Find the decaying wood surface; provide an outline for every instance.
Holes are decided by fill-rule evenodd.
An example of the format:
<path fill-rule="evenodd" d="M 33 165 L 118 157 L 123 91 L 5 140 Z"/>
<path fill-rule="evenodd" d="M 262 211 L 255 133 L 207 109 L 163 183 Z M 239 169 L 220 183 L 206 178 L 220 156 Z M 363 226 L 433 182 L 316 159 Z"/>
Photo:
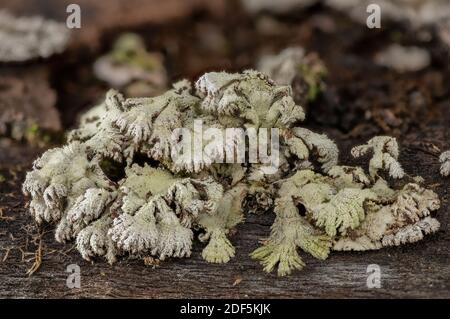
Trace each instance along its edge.
<path fill-rule="evenodd" d="M 410 175 L 420 174 L 425 177 L 425 182 L 442 197 L 442 207 L 436 215 L 442 226 L 439 232 L 418 243 L 396 248 L 388 248 L 377 251 L 356 253 L 334 253 L 325 261 L 318 261 L 302 252 L 307 265 L 304 270 L 283 278 L 264 273 L 259 265 L 247 255 L 258 246 L 258 240 L 268 235 L 273 214 L 248 217 L 246 223 L 239 226 L 232 240 L 236 246 L 237 255 L 228 264 L 222 265 L 209 264 L 200 258 L 201 244 L 195 243 L 192 259 L 172 259 L 155 266 L 145 266 L 142 261 L 131 261 L 123 260 L 112 266 L 101 260 L 91 263 L 84 261 L 72 246 L 54 243 L 52 227 L 36 228 L 24 206 L 25 202 L 20 190 L 25 170 L 30 167 L 31 161 L 38 151 L 3 145 L 0 150 L 1 172 L 6 180 L 0 186 L 2 218 L 0 222 L 0 296 L 12 298 L 21 297 L 61 297 L 74 298 L 83 297 L 206 298 L 210 297 L 225 298 L 263 298 L 278 297 L 289 298 L 304 297 L 308 298 L 361 297 L 435 297 L 439 298 L 450 297 L 449 206 L 450 194 L 449 181 L 439 176 L 437 157 L 416 144 L 425 137 L 415 133 L 402 142 L 403 150 L 401 160 Z M 78 264 L 81 269 L 81 288 L 70 289 L 65 285 L 68 274 L 65 269 L 71 264 Z M 368 289 L 367 284 L 367 268 L 369 264 L 378 264 L 381 269 L 381 288 Z M 447 128 L 443 126 L 448 120 L 442 120 L 429 129 L 437 134 L 428 133 L 427 139 L 440 138 Z M 42 262 L 38 270 L 30 276 L 26 273 L 33 265 L 39 244 L 42 248 Z M 343 141 L 340 145 L 344 155 L 351 145 L 348 141 Z M 343 155 L 343 162 L 350 161 Z"/>
<path fill-rule="evenodd" d="M 232 238 L 237 254 L 228 264 L 209 264 L 200 258 L 202 245 L 196 241 L 192 257 L 187 259 L 171 259 L 154 266 L 135 260 L 122 260 L 112 266 L 100 259 L 92 263 L 83 260 L 72 244 L 63 245 L 54 242 L 52 225 L 37 227 L 31 219 L 20 187 L 32 161 L 45 150 L 0 139 L 0 297 L 69 298 L 91 297 L 176 298 L 284 298 L 387 297 L 450 298 L 450 179 L 439 175 L 438 150 L 449 149 L 450 104 L 448 63 L 433 70 L 412 75 L 394 76 L 384 70 L 374 68 L 365 49 L 382 45 L 390 36 L 385 29 L 371 33 L 345 21 L 343 29 L 336 28 L 335 33 L 317 32 L 313 12 L 298 21 L 281 28 L 281 34 L 256 36 L 253 24 L 242 20 L 233 12 L 223 23 L 227 39 L 233 44 L 226 53 L 217 52 L 202 44 L 203 30 L 218 31 L 210 21 L 195 26 L 191 21 L 166 27 L 165 32 L 145 32 L 153 48 L 166 47 L 173 79 L 185 76 L 193 78 L 209 69 L 241 69 L 251 66 L 259 49 L 268 47 L 283 48 L 291 43 L 304 45 L 320 54 L 330 70 L 330 96 L 308 111 L 309 126 L 316 132 L 326 132 L 339 143 L 342 164 L 364 163 L 349 158 L 349 149 L 375 134 L 389 134 L 389 128 L 380 128 L 384 117 L 395 115 L 400 122 L 394 131 L 401 147 L 400 161 L 409 175 L 425 177 L 425 184 L 441 195 L 442 207 L 435 215 L 441 223 L 441 231 L 416 244 L 361 253 L 333 252 L 326 261 L 320 261 L 302 252 L 301 256 L 307 264 L 305 269 L 283 278 L 264 273 L 261 266 L 248 256 L 269 233 L 274 214 L 248 216 L 246 222 L 238 226 Z M 53 83 L 58 94 L 57 104 L 65 129 L 74 124 L 76 114 L 93 103 L 104 93 L 98 83 L 94 91 L 89 75 L 84 81 L 80 74 L 89 73 L 94 56 L 79 62 L 61 57 L 53 67 Z M 171 1 L 145 18 L 136 10 L 120 18 L 123 7 L 116 0 L 108 11 L 97 10 L 104 16 L 93 20 L 93 16 L 85 16 L 86 27 L 79 43 L 93 45 L 108 29 L 127 28 L 147 23 L 161 23 L 171 18 L 187 15 L 191 12 L 188 3 L 198 6 L 211 1 Z M 14 13 L 40 13 L 44 2 L 46 16 L 62 21 L 65 17 L 64 4 L 68 1 L 5 1 Z M 375 263 L 381 267 L 381 288 L 367 288 L 367 266 Z M 69 264 L 78 264 L 81 270 L 81 288 L 69 289 L 66 284 Z M 422 89 L 422 100 L 430 101 L 416 107 L 416 113 L 407 118 L 404 113 L 413 112 L 408 99 L 410 93 Z M 332 13 L 319 12 L 316 17 L 329 18 Z M 435 60 L 449 59 L 438 54 Z M 186 39 L 179 29 L 191 35 Z M 196 27 L 202 32 L 195 36 Z M 342 100 L 335 102 L 335 94 Z"/>

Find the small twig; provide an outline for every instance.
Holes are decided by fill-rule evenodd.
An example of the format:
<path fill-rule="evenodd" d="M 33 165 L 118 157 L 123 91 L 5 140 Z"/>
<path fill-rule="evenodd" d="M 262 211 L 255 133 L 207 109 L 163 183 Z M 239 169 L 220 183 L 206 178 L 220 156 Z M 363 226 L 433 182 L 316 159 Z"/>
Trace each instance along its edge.
<path fill-rule="evenodd" d="M 411 143 L 405 146 L 409 149 L 419 151 L 424 153 L 435 157 L 439 157 L 440 152 L 440 148 L 433 144 L 429 142 L 418 142 L 414 143 Z"/>
<path fill-rule="evenodd" d="M 6 251 L 4 257 L 2 258 L 2 262 L 5 262 L 7 259 L 11 250 L 11 248 L 5 248 L 4 250 Z"/>
<path fill-rule="evenodd" d="M 39 240 L 38 247 L 35 253 L 34 262 L 32 266 L 28 270 L 26 273 L 29 277 L 36 272 L 39 268 L 42 262 L 42 239 L 43 233 L 41 233 L 39 237 L 35 238 L 38 240 Z"/>
<path fill-rule="evenodd" d="M 3 215 L 4 211 L 4 210 L 3 206 L 1 209 L 0 207 L 0 221 L 11 221 L 15 220 L 15 217 L 9 216 L 5 216 Z"/>
<path fill-rule="evenodd" d="M 16 248 L 21 252 L 21 262 L 24 262 L 25 260 L 25 255 L 29 253 L 27 252 L 26 252 L 20 247 Z"/>

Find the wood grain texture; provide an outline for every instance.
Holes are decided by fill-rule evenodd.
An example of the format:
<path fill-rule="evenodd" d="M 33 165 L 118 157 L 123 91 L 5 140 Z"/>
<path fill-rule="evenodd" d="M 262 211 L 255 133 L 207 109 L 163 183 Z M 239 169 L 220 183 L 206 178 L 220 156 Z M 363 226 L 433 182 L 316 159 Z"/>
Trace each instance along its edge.
<path fill-rule="evenodd" d="M 327 133 L 339 143 L 342 164 L 367 164 L 367 158 L 356 161 L 348 157 L 350 148 L 369 138 L 349 138 L 351 131 L 364 135 L 381 134 L 372 117 L 366 117 L 381 108 L 391 109 L 405 126 L 397 134 L 401 150 L 400 161 L 408 174 L 424 176 L 426 184 L 440 195 L 442 207 L 435 215 L 441 223 L 440 231 L 415 244 L 369 252 L 333 252 L 326 261 L 319 261 L 301 251 L 301 256 L 307 264 L 305 269 L 283 278 L 264 273 L 261 266 L 248 256 L 258 245 L 259 240 L 268 236 L 274 214 L 248 216 L 246 223 L 239 225 L 231 240 L 236 247 L 236 256 L 227 264 L 209 264 L 200 258 L 202 246 L 197 241 L 190 259 L 171 259 L 154 268 L 136 260 L 122 260 L 112 266 L 100 259 L 92 263 L 83 260 L 71 244 L 64 245 L 54 242 L 52 225 L 38 228 L 30 216 L 20 187 L 32 161 L 44 150 L 0 140 L 0 173 L 5 179 L 0 185 L 0 298 L 79 298 L 83 297 L 106 298 L 110 297 L 157 298 L 343 298 L 351 297 L 420 298 L 450 298 L 450 179 L 439 175 L 438 155 L 430 146 L 430 142 L 442 150 L 449 149 L 450 103 L 448 56 L 440 57 L 444 62 L 428 72 L 399 76 L 374 67 L 368 57 L 374 48 L 382 47 L 390 37 L 388 29 L 370 32 L 347 21 L 333 33 L 317 32 L 313 19 L 301 14 L 285 28 L 288 32 L 271 37 L 255 34 L 254 24 L 242 19 L 234 10 L 222 23 L 232 45 L 229 57 L 196 48 L 200 38 L 184 36 L 196 30 L 196 24 L 189 19 L 180 25 L 169 24 L 168 28 L 146 33 L 153 46 L 177 48 L 167 52 L 172 78 L 195 78 L 208 69 L 243 69 L 252 65 L 260 49 L 281 49 L 293 43 L 318 52 L 329 68 L 330 92 L 335 91 L 341 101 L 335 102 L 333 95 L 307 112 L 314 131 Z M 109 10 L 103 11 L 98 1 L 93 4 L 92 11 L 101 13 L 98 25 L 93 15 L 85 16 L 86 27 L 77 34 L 78 44 L 96 46 L 111 30 L 163 23 L 192 14 L 210 0 L 167 1 L 155 11 L 148 8 L 157 1 L 149 1 L 146 10 L 132 10 L 126 15 L 120 2 L 126 2 L 133 7 L 134 1 L 115 1 Z M 93 56 L 84 62 L 56 61 L 71 64 L 69 68 L 54 69 L 54 84 L 58 94 L 58 104 L 66 128 L 74 124 L 77 112 L 95 102 L 90 79 L 82 81 L 75 70 L 89 69 Z M 4 4 L 16 14 L 41 14 L 63 22 L 65 17 L 64 6 L 68 1 L 6 0 Z M 426 113 L 412 116 L 408 95 L 420 88 L 424 96 L 439 88 L 433 81 L 444 84 L 440 94 L 417 109 Z M 66 287 L 67 267 L 70 263 L 81 266 L 81 289 L 70 289 Z M 378 264 L 381 268 L 381 289 L 368 289 L 366 284 L 368 264 Z M 39 269 L 30 277 L 26 273 L 32 265 L 40 241 L 43 257 Z M 365 125 L 358 131 L 353 128 L 362 121 Z M 76 59 L 78 52 L 67 51 Z M 336 24 L 342 17 L 330 21 Z M 154 33 L 160 36 L 153 42 Z M 411 115 L 412 125 L 406 115 Z M 223 1 L 214 1 L 218 6 Z"/>
<path fill-rule="evenodd" d="M 91 263 L 84 261 L 70 245 L 55 244 L 51 225 L 43 228 L 47 232 L 42 238 L 43 258 L 40 269 L 30 277 L 26 273 L 33 261 L 22 261 L 19 248 L 32 253 L 36 249 L 31 240 L 40 230 L 34 226 L 25 205 L 24 199 L 20 192 L 20 186 L 25 170 L 39 151 L 10 145 L 0 150 L 1 172 L 8 180 L 0 184 L 3 217 L 13 217 L 14 219 L 0 221 L 0 260 L 4 258 L 8 248 L 12 248 L 4 261 L 0 263 L 0 296 L 8 298 L 32 297 L 41 298 L 74 298 L 85 297 L 106 298 L 111 297 L 126 298 L 290 298 L 381 297 L 450 298 L 449 208 L 449 181 L 438 175 L 438 162 L 435 156 L 419 151 L 414 147 L 403 147 L 401 160 L 409 174 L 419 174 L 425 177 L 426 183 L 441 195 L 443 205 L 436 215 L 442 225 L 439 232 L 416 244 L 361 253 L 335 252 L 325 261 L 316 260 L 305 253 L 300 253 L 308 265 L 305 269 L 283 278 L 262 272 L 260 265 L 248 256 L 258 246 L 258 240 L 268 235 L 273 215 L 249 216 L 245 224 L 240 225 L 232 239 L 236 247 L 237 255 L 227 264 L 221 265 L 209 264 L 200 258 L 201 244 L 195 243 L 192 259 L 171 259 L 154 268 L 136 260 L 123 260 L 112 266 L 101 260 Z M 66 267 L 70 264 L 78 264 L 81 268 L 81 289 L 69 289 L 66 285 Z M 366 285 L 368 264 L 378 264 L 381 268 L 381 289 L 368 289 Z M 446 122 L 442 119 L 433 129 L 441 140 L 448 128 L 441 126 Z M 347 153 L 353 142 L 343 140 L 339 143 L 343 154 Z M 422 137 L 415 133 L 407 137 L 402 145 L 415 142 Z M 344 156 L 343 162 L 352 162 Z M 238 279 L 242 279 L 239 284 L 233 285 Z M 16 172 L 15 179 L 10 172 Z M 28 259 L 34 255 L 25 255 Z"/>

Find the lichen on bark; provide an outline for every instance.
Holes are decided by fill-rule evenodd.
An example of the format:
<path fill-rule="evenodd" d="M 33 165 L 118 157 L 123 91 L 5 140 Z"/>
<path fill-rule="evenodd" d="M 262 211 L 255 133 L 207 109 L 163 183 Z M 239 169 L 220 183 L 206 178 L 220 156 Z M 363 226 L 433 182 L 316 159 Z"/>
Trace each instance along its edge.
<path fill-rule="evenodd" d="M 25 17 L 15 17 L 5 10 L 0 10 L 0 43 L 3 43 L 0 47 L 0 62 L 20 62 L 38 58 L 47 58 L 54 54 L 61 53 L 67 46 L 70 36 L 70 31 L 63 23 L 59 23 L 54 21 L 45 19 L 39 16 Z"/>
<path fill-rule="evenodd" d="M 263 264 L 267 272 L 277 268 L 280 276 L 305 267 L 298 248 L 319 259 L 326 259 L 332 250 L 365 250 L 417 241 L 439 228 L 439 222 L 429 214 L 439 208 L 439 199 L 434 192 L 414 183 L 405 183 L 401 188 L 392 188 L 379 172 L 386 169 L 391 177 L 400 179 L 406 175 L 398 162 L 399 150 L 396 139 L 380 135 L 351 150 L 354 156 L 373 154 L 367 175 L 362 167 L 338 165 L 339 152 L 335 143 L 325 135 L 299 127 L 305 116 L 303 108 L 294 101 L 290 86 L 279 85 L 258 71 L 250 70 L 241 73 L 212 72 L 201 76 L 194 85 L 185 80 L 175 83 L 172 89 L 159 96 L 146 98 L 126 98 L 115 90 L 108 91 L 105 100 L 82 117 L 80 127 L 68 134 L 68 145 L 48 151 L 36 160 L 23 185 L 24 193 L 31 195 L 30 210 L 37 222 L 52 222 L 57 224 L 55 237 L 59 241 L 76 240 L 77 248 L 85 260 L 102 255 L 112 264 L 120 256 L 144 258 L 150 255 L 161 260 L 170 257 L 187 257 L 191 255 L 193 240 L 197 237 L 206 244 L 201 255 L 207 262 L 225 263 L 236 254 L 230 235 L 234 227 L 245 220 L 245 212 L 274 210 L 276 216 L 269 236 L 251 256 Z M 244 162 L 221 161 L 223 154 L 232 151 L 235 156 L 241 142 L 246 143 L 247 136 L 229 140 L 215 141 L 205 134 L 197 135 L 197 121 L 201 121 L 203 129 L 212 128 L 220 134 L 230 129 L 255 130 L 258 134 L 266 129 L 279 129 L 279 145 L 270 151 L 279 154 L 279 162 L 274 172 L 260 162 L 250 162 L 247 155 Z M 179 128 L 193 134 L 193 140 L 186 141 L 186 135 L 174 134 Z M 105 169 L 105 161 L 117 169 L 113 175 Z M 180 142 L 185 142 L 183 156 L 178 156 Z M 273 139 L 266 136 L 256 148 Z M 248 142 L 243 149 L 247 154 L 251 148 Z"/>

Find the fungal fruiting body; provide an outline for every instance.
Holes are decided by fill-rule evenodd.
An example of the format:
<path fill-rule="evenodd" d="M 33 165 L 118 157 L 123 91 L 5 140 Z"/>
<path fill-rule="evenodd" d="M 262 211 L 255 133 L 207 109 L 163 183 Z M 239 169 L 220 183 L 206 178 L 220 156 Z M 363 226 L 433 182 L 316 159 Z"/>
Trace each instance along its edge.
<path fill-rule="evenodd" d="M 326 86 L 324 80 L 326 76 L 326 68 L 324 62 L 320 60 L 317 54 L 313 52 L 307 54 L 302 47 L 289 47 L 274 55 L 266 55 L 261 57 L 258 63 L 258 70 L 266 74 L 278 84 L 289 85 L 294 88 L 294 100 L 304 107 L 315 100 L 320 93 L 324 91 Z"/>
<path fill-rule="evenodd" d="M 130 96 L 153 96 L 164 92 L 167 88 L 167 75 L 163 63 L 163 58 L 161 54 L 147 52 L 144 41 L 139 35 L 132 33 L 123 33 L 115 42 L 111 52 L 106 55 L 101 57 L 95 62 L 93 67 L 95 75 L 100 79 L 106 82 L 112 87 L 123 91 Z"/>
<path fill-rule="evenodd" d="M 398 161 L 399 151 L 396 139 L 388 136 L 376 136 L 370 140 L 365 144 L 352 148 L 351 153 L 354 157 L 360 157 L 370 152 L 374 153 L 369 163 L 369 172 L 371 177 L 375 177 L 378 176 L 378 171 L 382 169 L 388 170 L 390 177 L 398 179 L 404 177 L 404 173 L 403 169 Z"/>
<path fill-rule="evenodd" d="M 441 162 L 440 172 L 442 176 L 449 176 L 450 174 L 450 151 L 446 151 L 442 153 L 439 158 L 440 164 Z"/>
<path fill-rule="evenodd" d="M 400 178 L 405 174 L 397 161 L 399 152 L 396 140 L 385 136 L 376 137 L 351 151 L 356 157 L 372 152 L 368 176 L 361 167 L 343 166 L 338 165 L 338 147 L 328 137 L 297 126 L 305 117 L 302 107 L 295 103 L 290 86 L 278 85 L 260 72 L 249 70 L 242 73 L 211 72 L 204 75 L 192 86 L 188 80 L 180 81 L 164 94 L 150 98 L 126 98 L 112 89 L 106 95 L 105 101 L 84 115 L 79 128 L 69 133 L 67 146 L 50 150 L 36 160 L 23 185 L 24 193 L 31 195 L 30 211 L 37 221 L 57 223 L 56 239 L 62 242 L 76 239 L 77 248 L 85 259 L 102 256 L 112 263 L 121 255 L 142 258 L 152 256 L 160 259 L 190 256 L 194 237 L 206 243 L 201 256 L 209 262 L 224 263 L 234 256 L 235 250 L 229 237 L 231 230 L 245 219 L 245 213 L 273 210 L 276 216 L 269 238 L 251 255 L 262 263 L 266 272 L 278 267 L 278 275 L 285 275 L 305 265 L 298 253 L 298 247 L 319 259 L 326 259 L 331 250 L 364 250 L 416 241 L 438 229 L 440 223 L 429 214 L 439 208 L 439 199 L 434 192 L 412 183 L 393 190 L 378 172 L 386 169 L 392 177 Z M 270 143 L 270 155 L 259 152 L 251 162 L 252 152 L 266 147 Z M 246 143 L 246 134 L 258 142 L 256 146 Z M 275 154 L 277 158 L 276 164 L 262 161 Z M 270 135 L 267 129 L 275 129 L 280 134 Z M 198 134 L 199 124 L 205 134 Z M 245 156 L 242 162 L 238 161 L 242 152 Z"/>
<path fill-rule="evenodd" d="M 64 24 L 42 18 L 38 16 L 34 17 L 15 17 L 4 10 L 0 12 L 0 43 L 3 43 L 0 47 L 0 62 L 14 62 L 25 61 L 36 58 L 46 58 L 54 54 L 60 53 L 65 49 L 70 37 L 70 31 Z"/>

